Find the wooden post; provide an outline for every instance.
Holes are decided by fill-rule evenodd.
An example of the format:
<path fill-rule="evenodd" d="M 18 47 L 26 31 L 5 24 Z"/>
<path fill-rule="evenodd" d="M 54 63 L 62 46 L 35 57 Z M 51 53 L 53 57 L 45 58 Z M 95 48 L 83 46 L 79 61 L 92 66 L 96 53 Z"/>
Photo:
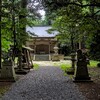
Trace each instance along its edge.
<path fill-rule="evenodd" d="M 50 49 L 51 51 L 51 41 L 49 39 L 49 60 L 51 60 Z"/>
<path fill-rule="evenodd" d="M 36 44 L 34 44 L 34 54 L 36 54 Z"/>
<path fill-rule="evenodd" d="M 34 60 L 35 60 L 36 48 L 36 44 L 35 42 L 34 51 Z"/>
<path fill-rule="evenodd" d="M 50 53 L 50 47 L 51 43 L 49 39 L 49 55 Z"/>
<path fill-rule="evenodd" d="M 27 56 L 28 64 L 28 68 L 30 68 L 30 59 L 29 54 L 29 50 L 27 50 Z"/>
<path fill-rule="evenodd" d="M 2 52 L 2 50 L 1 47 L 2 49 L 1 44 L 1 12 L 2 6 L 1 8 L 2 4 L 2 0 L 0 0 L 0 68 L 1 70 L 2 62 L 1 56 Z"/>
<path fill-rule="evenodd" d="M 31 63 L 30 66 L 31 68 L 33 65 L 31 54 L 31 51 L 29 51 L 30 63 Z"/>
<path fill-rule="evenodd" d="M 77 49 L 81 49 L 81 41 L 79 41 L 79 48 Z"/>

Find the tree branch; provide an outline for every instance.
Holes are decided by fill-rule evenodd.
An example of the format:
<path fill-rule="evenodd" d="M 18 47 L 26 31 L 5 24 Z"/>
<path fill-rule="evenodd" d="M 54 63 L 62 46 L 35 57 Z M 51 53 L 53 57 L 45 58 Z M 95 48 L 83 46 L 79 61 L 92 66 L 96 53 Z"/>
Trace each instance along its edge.
<path fill-rule="evenodd" d="M 75 5 L 83 8 L 84 7 L 89 7 L 93 6 L 96 7 L 100 7 L 100 3 L 96 3 L 94 4 L 95 3 L 91 4 L 84 4 L 86 5 L 73 2 L 71 2 L 66 5 Z"/>

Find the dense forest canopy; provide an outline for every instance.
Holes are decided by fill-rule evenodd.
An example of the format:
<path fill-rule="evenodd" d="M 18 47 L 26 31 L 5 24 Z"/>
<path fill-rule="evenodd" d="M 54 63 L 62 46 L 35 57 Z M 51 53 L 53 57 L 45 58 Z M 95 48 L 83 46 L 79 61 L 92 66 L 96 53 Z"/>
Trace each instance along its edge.
<path fill-rule="evenodd" d="M 98 0 L 42 0 L 43 6 L 46 12 L 46 16 L 52 23 L 52 29 L 49 30 L 49 32 L 56 30 L 60 32 L 61 33 L 57 36 L 61 44 L 71 45 L 71 48 L 75 50 L 75 45 L 78 41 L 82 43 L 84 42 L 85 46 L 82 48 L 86 48 L 88 49 L 90 54 L 93 59 L 97 59 L 100 60 L 100 52 L 99 48 L 100 48 L 99 44 L 100 32 L 100 1 Z M 95 48 L 94 50 L 93 46 L 94 44 Z M 81 48 L 83 47 L 78 47 Z"/>
<path fill-rule="evenodd" d="M 29 0 L 2 0 L 1 5 L 2 9 L 1 7 L 1 33 L 2 37 L 1 35 L 2 41 L 2 49 L 3 51 L 7 51 L 9 49 L 10 45 L 13 45 L 14 34 L 16 34 L 16 39 L 17 43 L 21 40 L 22 43 L 24 43 L 26 39 L 25 39 L 27 36 L 27 32 L 26 34 L 22 34 L 25 33 L 24 28 L 25 26 L 26 28 L 26 25 L 32 26 L 35 23 L 32 23 L 32 20 L 35 20 L 40 18 L 41 16 L 38 11 L 40 8 L 41 10 L 41 7 L 37 0 L 31 0 L 33 1 Z"/>
<path fill-rule="evenodd" d="M 28 26 L 41 25 L 52 25 L 52 29 L 47 31 L 50 33 L 50 32 L 55 30 L 59 31 L 60 34 L 57 37 L 61 46 L 66 44 L 66 45 L 72 49 L 76 49 L 75 46 L 79 41 L 82 42 L 84 41 L 85 45 L 85 47 L 89 49 L 90 51 L 91 56 L 94 58 L 100 59 L 99 42 L 100 34 L 99 36 L 100 24 L 100 1 L 98 0 L 2 0 L 0 4 L 1 8 L 0 6 L 1 16 L 0 14 L 1 24 L 0 29 L 1 29 L 2 47 L 2 51 L 7 51 L 10 47 L 10 45 L 17 45 L 20 49 L 27 39 L 28 34 L 26 33 L 25 29 L 28 24 Z M 44 10 L 46 14 L 45 13 L 45 18 L 44 20 L 42 19 L 41 21 L 41 14 L 39 14 L 39 10 Z M 94 50 L 93 45 L 97 46 L 95 47 L 96 49 Z M 93 55 L 94 52 L 97 52 L 97 54 L 95 55 Z M 96 56 L 96 55 L 98 55 L 98 57 Z"/>
<path fill-rule="evenodd" d="M 1 52 L 3 55 L 6 51 L 7 53 L 12 46 L 13 48 L 13 56 L 15 56 L 15 50 L 16 48 L 19 49 L 19 58 L 18 58 L 20 62 L 19 64 L 21 67 L 21 57 L 22 47 L 25 43 L 28 38 L 28 33 L 26 31 L 26 26 L 29 25 L 27 26 L 32 26 L 34 25 L 33 20 L 36 20 L 41 18 L 41 16 L 38 11 L 40 9 L 42 9 L 42 7 L 40 3 L 39 4 L 39 0 L 0 0 L 0 39 L 1 37 L 0 45 L 1 49 L 0 47 L 0 68 L 1 68 L 1 59 L 3 56 L 2 54 L 1 56 Z"/>

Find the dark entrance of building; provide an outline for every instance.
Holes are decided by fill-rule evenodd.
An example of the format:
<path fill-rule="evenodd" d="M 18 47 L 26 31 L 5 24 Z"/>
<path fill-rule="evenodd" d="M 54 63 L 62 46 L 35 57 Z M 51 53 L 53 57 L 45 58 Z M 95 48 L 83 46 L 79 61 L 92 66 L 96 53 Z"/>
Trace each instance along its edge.
<path fill-rule="evenodd" d="M 36 54 L 49 54 L 49 45 L 41 44 L 40 44 L 36 46 Z"/>

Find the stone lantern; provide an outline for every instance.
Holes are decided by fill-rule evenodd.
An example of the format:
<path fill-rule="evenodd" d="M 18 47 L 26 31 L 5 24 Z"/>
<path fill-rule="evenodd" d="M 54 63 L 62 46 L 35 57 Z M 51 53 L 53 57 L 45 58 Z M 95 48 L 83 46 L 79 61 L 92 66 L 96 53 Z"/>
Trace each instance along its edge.
<path fill-rule="evenodd" d="M 58 55 L 58 49 L 60 49 L 56 46 L 55 45 L 54 50 L 55 54 Z"/>
<path fill-rule="evenodd" d="M 67 75 L 68 74 L 74 75 L 75 67 L 75 63 L 76 61 L 75 56 L 76 58 L 76 53 L 71 53 L 70 57 L 71 55 L 71 67 L 69 71 L 67 71 Z"/>
<path fill-rule="evenodd" d="M 76 58 L 75 60 L 76 54 L 77 53 L 71 53 L 70 57 L 71 55 L 72 67 L 74 70 L 75 68 L 75 64 Z"/>
<path fill-rule="evenodd" d="M 11 82 L 12 82 L 16 81 L 16 77 L 14 68 L 15 66 L 14 67 L 14 62 L 12 58 L 12 48 L 6 53 L 5 51 L 2 56 L 3 56 L 3 60 L 2 65 L 3 67 L 1 69 L 0 82 L 8 82 L 6 81 Z"/>
<path fill-rule="evenodd" d="M 52 56 L 52 60 L 55 61 L 59 61 L 59 57 L 58 50 L 59 49 L 56 45 L 54 48 L 54 54 Z"/>

